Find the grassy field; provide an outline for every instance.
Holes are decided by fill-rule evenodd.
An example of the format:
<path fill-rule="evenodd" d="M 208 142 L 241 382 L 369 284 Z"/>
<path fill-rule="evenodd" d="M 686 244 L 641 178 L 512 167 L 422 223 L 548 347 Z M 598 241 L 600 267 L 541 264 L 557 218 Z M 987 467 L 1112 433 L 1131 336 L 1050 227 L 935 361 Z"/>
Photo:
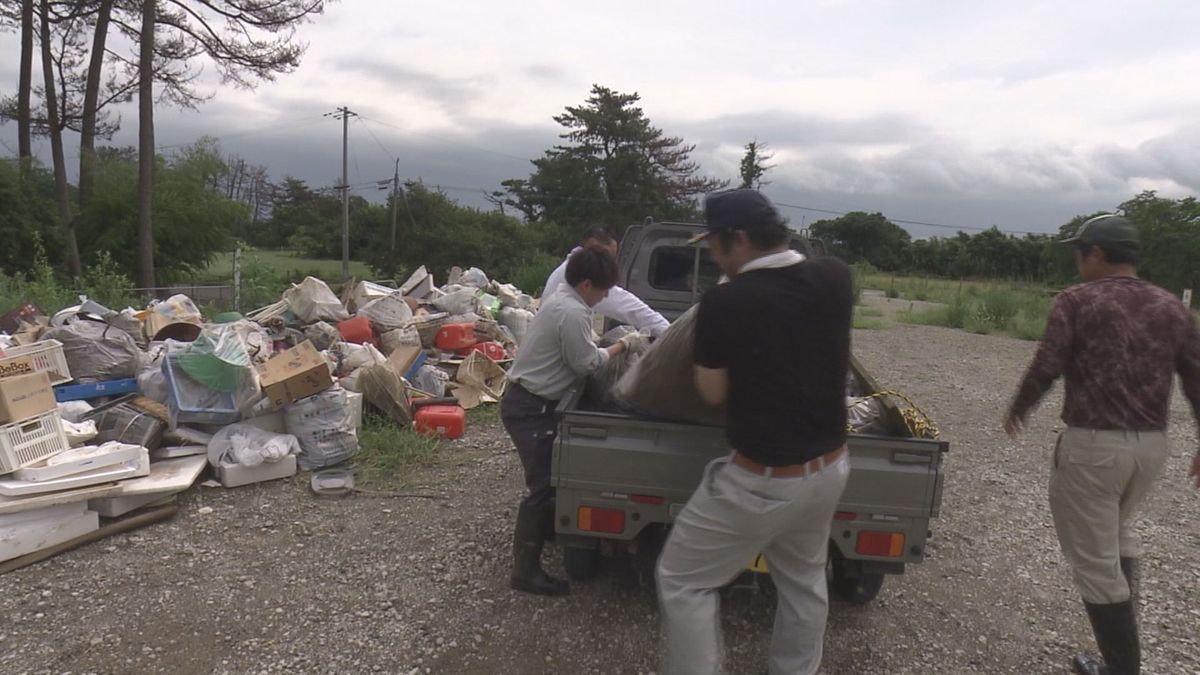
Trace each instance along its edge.
<path fill-rule="evenodd" d="M 1036 340 L 1041 337 L 1056 290 L 1032 283 L 965 281 L 901 276 L 859 269 L 857 273 L 857 282 L 861 288 L 883 291 L 888 298 L 938 303 L 942 306 L 921 310 L 902 312 L 896 317 L 899 321 L 912 324 L 945 326 L 982 334 L 1002 334 L 1024 340 Z M 856 313 L 855 326 L 859 328 L 875 328 L 873 318 L 861 312 Z"/>
<path fill-rule="evenodd" d="M 256 250 L 251 254 L 256 257 L 265 268 L 290 278 L 294 277 L 313 276 L 326 281 L 341 281 L 341 260 L 316 259 L 299 257 L 295 252 L 284 250 Z M 233 261 L 233 252 L 220 253 L 210 266 L 203 273 L 205 279 L 213 281 L 228 281 L 232 279 Z M 359 279 L 365 279 L 373 277 L 369 268 L 364 262 L 350 261 L 350 274 Z"/>

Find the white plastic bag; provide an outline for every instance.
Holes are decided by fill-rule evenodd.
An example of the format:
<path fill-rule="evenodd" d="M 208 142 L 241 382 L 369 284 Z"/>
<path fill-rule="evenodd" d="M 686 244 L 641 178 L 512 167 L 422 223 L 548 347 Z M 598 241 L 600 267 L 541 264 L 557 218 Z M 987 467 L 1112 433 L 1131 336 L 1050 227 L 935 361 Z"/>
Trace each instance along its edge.
<path fill-rule="evenodd" d="M 211 465 L 216 468 L 222 464 L 238 464 L 250 467 L 279 461 L 289 454 L 297 454 L 301 451 L 298 439 L 291 434 L 278 434 L 263 430 L 251 424 L 238 423 L 230 425 L 217 432 L 208 443 L 208 458 Z"/>
<path fill-rule="evenodd" d="M 385 331 L 403 327 L 410 324 L 413 318 L 412 309 L 404 299 L 402 293 L 398 291 L 385 297 L 370 302 L 359 308 L 357 315 L 366 317 L 381 331 Z"/>
<path fill-rule="evenodd" d="M 282 295 L 294 314 L 302 321 L 308 323 L 319 321 L 340 322 L 349 318 L 349 314 L 338 298 L 322 280 L 307 276 L 300 284 L 295 284 Z"/>
<path fill-rule="evenodd" d="M 484 289 L 490 284 L 489 280 L 485 273 L 480 268 L 472 267 L 462 273 L 458 281 L 461 285 L 474 287 L 478 289 Z"/>
<path fill-rule="evenodd" d="M 339 376 L 345 376 L 362 367 L 369 365 L 386 363 L 387 359 L 380 351 L 370 344 L 355 344 L 342 342 L 335 344 L 327 351 L 337 359 L 338 366 L 335 374 Z"/>
<path fill-rule="evenodd" d="M 62 418 L 61 422 L 64 433 L 71 447 L 76 447 L 81 446 L 98 436 L 98 431 L 96 423 L 93 419 L 82 422 L 73 422 Z"/>
<path fill-rule="evenodd" d="M 433 301 L 434 306 L 438 309 L 453 315 L 459 315 L 471 313 L 481 315 L 485 312 L 479 299 L 480 289 L 472 287 L 466 287 L 450 292 L 444 296 Z"/>
<path fill-rule="evenodd" d="M 285 422 L 288 432 L 297 438 L 300 446 L 298 461 L 303 470 L 319 469 L 339 463 L 355 455 L 358 449 L 357 437 L 351 410 L 345 391 L 337 385 L 325 391 L 293 403 L 285 408 Z"/>
<path fill-rule="evenodd" d="M 406 328 L 392 330 L 381 334 L 380 339 L 382 349 L 381 350 L 385 355 L 389 355 L 398 348 L 405 346 L 421 347 L 421 339 L 418 331 L 413 325 Z"/>
<path fill-rule="evenodd" d="M 523 309 L 509 307 L 505 307 L 500 310 L 498 318 L 500 324 L 510 330 L 518 347 L 522 342 L 534 315 L 531 311 Z"/>
<path fill-rule="evenodd" d="M 61 419 L 72 422 L 79 422 L 82 417 L 93 410 L 93 406 L 85 401 L 80 400 L 76 401 L 62 402 L 57 404 Z"/>
<path fill-rule="evenodd" d="M 422 392 L 437 397 L 445 397 L 446 387 L 450 379 L 449 374 L 442 370 L 430 365 L 425 365 L 418 370 L 414 378 L 413 386 Z"/>

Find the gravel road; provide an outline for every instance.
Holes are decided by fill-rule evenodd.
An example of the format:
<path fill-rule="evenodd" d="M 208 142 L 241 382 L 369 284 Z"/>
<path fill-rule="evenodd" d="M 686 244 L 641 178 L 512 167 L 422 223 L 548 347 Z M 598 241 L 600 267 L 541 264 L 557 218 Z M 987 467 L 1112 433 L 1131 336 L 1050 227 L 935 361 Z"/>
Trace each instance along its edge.
<path fill-rule="evenodd" d="M 563 600 L 514 594 L 506 588 L 511 526 L 522 490 L 519 463 L 498 423 L 472 427 L 466 439 L 447 445 L 437 463 L 411 469 L 395 489 L 441 495 L 441 499 L 364 496 L 319 499 L 308 491 L 305 478 L 229 490 L 197 487 L 180 497 L 180 512 L 173 520 L 91 545 L 0 578 L 0 673 L 271 673 L 275 672 L 402 673 L 652 673 L 658 668 L 658 618 L 654 591 L 616 564 Z M 1012 442 L 998 429 L 1003 408 L 1034 344 L 931 327 L 894 326 L 886 330 L 855 332 L 855 352 L 882 384 L 908 392 L 940 425 L 951 444 L 941 517 L 934 524 L 926 562 L 888 580 L 877 601 L 861 608 L 836 602 L 831 606 L 824 666 L 827 673 L 1066 673 L 1070 653 L 1092 643 L 1086 620 L 1057 547 L 1046 501 L 1049 449 L 1057 429 L 1058 393 L 1045 403 L 1020 442 Z M 1187 485 L 1185 460 L 1198 442 L 1186 407 L 1176 399 L 1173 455 L 1141 518 L 1145 544 L 1142 621 L 1146 673 L 1200 675 L 1200 493 Z M 767 589 L 734 588 L 725 593 L 723 610 L 731 673 L 762 673 L 773 612 L 773 597 Z"/>

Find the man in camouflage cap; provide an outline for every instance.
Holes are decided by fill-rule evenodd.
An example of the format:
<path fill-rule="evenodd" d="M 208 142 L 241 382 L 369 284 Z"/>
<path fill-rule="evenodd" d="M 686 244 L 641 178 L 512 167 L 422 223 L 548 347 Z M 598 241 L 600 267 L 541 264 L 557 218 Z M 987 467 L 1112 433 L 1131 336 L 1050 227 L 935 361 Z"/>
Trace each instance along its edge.
<path fill-rule="evenodd" d="M 1178 372 L 1195 417 L 1200 421 L 1200 337 L 1190 311 L 1172 294 L 1136 277 L 1140 245 L 1137 227 L 1125 217 L 1104 214 L 1086 221 L 1064 243 L 1073 246 L 1076 264 L 1085 283 L 1063 291 L 1056 300 L 1037 353 L 1018 390 L 1004 424 L 1008 434 L 1016 436 L 1028 414 L 1059 376 L 1066 380 L 1062 418 L 1068 427 L 1057 438 L 1049 487 L 1050 504 L 1059 542 L 1087 611 L 1104 663 L 1082 655 L 1073 658 L 1073 671 L 1082 675 L 1137 675 L 1141 662 L 1136 616 L 1139 540 L 1132 528 L 1132 515 L 1153 487 L 1169 455 L 1166 428 L 1174 374 Z M 1191 461 L 1191 475 L 1200 489 L 1200 455 L 1198 451 Z"/>

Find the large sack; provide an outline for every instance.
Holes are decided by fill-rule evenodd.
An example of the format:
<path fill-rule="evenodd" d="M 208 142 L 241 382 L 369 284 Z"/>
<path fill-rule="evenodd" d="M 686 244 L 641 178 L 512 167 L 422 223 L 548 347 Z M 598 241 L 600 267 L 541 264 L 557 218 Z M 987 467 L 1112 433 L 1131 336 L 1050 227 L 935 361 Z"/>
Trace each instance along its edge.
<path fill-rule="evenodd" d="M 302 469 L 309 470 L 324 468 L 341 462 L 355 455 L 358 450 L 356 430 L 345 390 L 336 386 L 286 406 L 284 410 L 285 424 L 288 433 L 296 437 L 300 446 L 298 461 Z"/>
<path fill-rule="evenodd" d="M 304 323 L 323 321 L 336 323 L 351 318 L 339 299 L 324 282 L 313 277 L 306 277 L 300 284 L 294 285 L 282 295 L 293 313 Z"/>
<path fill-rule="evenodd" d="M 46 332 L 42 339 L 53 339 L 61 342 L 70 372 L 77 381 L 83 383 L 136 377 L 140 369 L 142 352 L 132 337 L 124 331 L 104 323 L 88 320 L 79 320 Z"/>
<path fill-rule="evenodd" d="M 640 413 L 659 418 L 706 425 L 723 425 L 726 417 L 725 405 L 712 406 L 704 402 L 695 388 L 693 350 L 695 324 L 698 306 L 693 306 L 668 328 L 617 383 L 616 394 L 626 404 Z"/>

